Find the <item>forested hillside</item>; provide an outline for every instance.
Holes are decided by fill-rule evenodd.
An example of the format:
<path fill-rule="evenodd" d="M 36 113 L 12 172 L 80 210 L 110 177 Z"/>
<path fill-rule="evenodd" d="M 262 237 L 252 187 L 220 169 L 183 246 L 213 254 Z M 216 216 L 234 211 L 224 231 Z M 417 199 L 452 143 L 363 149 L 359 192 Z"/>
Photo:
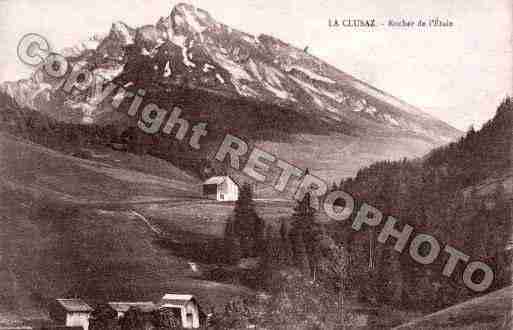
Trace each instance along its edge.
<path fill-rule="evenodd" d="M 448 244 L 469 256 L 471 261 L 480 260 L 493 267 L 495 278 L 491 286 L 484 294 L 511 285 L 512 190 L 513 182 L 512 165 L 513 101 L 508 97 L 500 105 L 495 116 L 478 131 L 470 128 L 466 135 L 457 141 L 433 151 L 421 159 L 379 162 L 360 170 L 356 176 L 333 185 L 332 190 L 340 189 L 352 194 L 357 203 L 351 220 L 321 225 L 318 220 L 323 216 L 309 206 L 309 194 L 296 206 L 290 219 L 283 219 L 279 233 L 265 229 L 265 239 L 254 250 L 263 260 L 259 275 L 261 286 L 276 295 L 265 303 L 256 303 L 228 313 L 221 320 L 227 328 L 237 328 L 242 320 L 259 324 L 258 315 L 268 313 L 273 327 L 279 328 L 281 323 L 277 316 L 285 313 L 290 316 L 289 321 L 328 328 L 338 322 L 354 322 L 355 304 L 363 303 L 368 308 L 376 308 L 377 314 L 372 319 L 373 325 L 389 327 L 400 322 L 401 313 L 432 312 L 479 295 L 466 288 L 462 280 L 463 265 L 459 264 L 449 279 L 441 273 L 448 256 L 439 258 L 429 265 L 416 264 L 406 250 L 402 255 L 393 250 L 394 238 L 384 245 L 377 242 L 377 237 L 383 226 L 363 227 L 361 231 L 352 230 L 351 225 L 361 204 L 368 203 L 382 211 L 385 216 L 392 215 L 402 223 L 411 225 L 415 232 L 434 236 L 441 245 Z M 228 237 L 232 252 L 243 252 L 239 241 L 234 246 L 232 233 Z M 317 293 L 304 296 L 299 292 L 315 286 Z M 241 242 L 247 235 L 240 233 Z M 308 308 L 313 303 L 318 309 Z"/>
<path fill-rule="evenodd" d="M 489 121 L 477 132 L 471 127 L 466 135 L 457 141 L 433 151 L 422 159 L 379 162 L 360 170 L 355 178 L 346 179 L 334 186 L 352 194 L 358 201 L 372 204 L 383 212 L 413 226 L 416 232 L 429 234 L 469 255 L 472 260 L 482 260 L 494 268 L 495 280 L 489 291 L 505 286 L 511 282 L 511 257 L 510 242 L 512 230 L 512 173 L 513 103 L 511 98 L 507 98 L 498 107 L 495 117 Z M 391 244 L 376 246 L 376 238 L 381 226 L 362 232 L 354 232 L 348 227 L 339 228 L 339 239 L 348 249 L 351 261 L 349 281 L 357 288 L 361 297 L 374 301 L 391 302 L 404 305 L 418 303 L 427 309 L 438 309 L 470 297 L 474 294 L 462 284 L 461 275 L 463 269 L 456 269 L 450 280 L 441 275 L 441 271 L 446 260 L 442 258 L 429 266 L 422 266 L 413 262 L 407 252 L 400 255 L 392 250 Z"/>

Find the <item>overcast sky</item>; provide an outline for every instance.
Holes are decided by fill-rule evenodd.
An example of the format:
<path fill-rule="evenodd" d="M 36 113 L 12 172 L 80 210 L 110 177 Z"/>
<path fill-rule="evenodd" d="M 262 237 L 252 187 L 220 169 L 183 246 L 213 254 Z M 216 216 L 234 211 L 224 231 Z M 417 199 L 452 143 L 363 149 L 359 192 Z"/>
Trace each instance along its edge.
<path fill-rule="evenodd" d="M 367 0 L 318 0 L 314 1 L 258 0 L 195 0 L 189 2 L 210 12 L 214 18 L 228 25 L 253 34 L 270 34 L 299 47 L 309 46 L 310 53 L 363 80 L 428 112 L 460 129 L 465 129 L 472 124 L 478 127 L 493 115 L 500 100 L 513 91 L 513 0 L 442 0 L 438 1 L 408 0 L 389 1 Z M 24 34 L 34 32 L 45 36 L 57 50 L 97 33 L 107 33 L 113 21 L 121 20 L 134 27 L 145 24 L 154 24 L 160 16 L 166 16 L 178 1 L 162 0 L 0 0 L 0 40 L 4 44 L 0 53 L 0 81 L 20 79 L 27 76 L 29 71 L 16 57 L 17 43 Z M 436 17 L 454 22 L 453 28 L 408 29 L 381 27 L 372 30 L 328 27 L 328 19 L 367 18 L 386 24 L 389 19 L 427 20 Z"/>

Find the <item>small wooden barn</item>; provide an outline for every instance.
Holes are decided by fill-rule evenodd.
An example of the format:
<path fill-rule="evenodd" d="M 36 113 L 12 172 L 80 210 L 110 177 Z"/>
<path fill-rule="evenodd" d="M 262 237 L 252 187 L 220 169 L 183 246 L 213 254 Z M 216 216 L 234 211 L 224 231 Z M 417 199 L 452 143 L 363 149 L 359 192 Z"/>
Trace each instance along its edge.
<path fill-rule="evenodd" d="M 49 313 L 53 321 L 60 325 L 68 327 L 80 327 L 85 330 L 89 330 L 89 321 L 91 314 L 93 310 L 87 303 L 80 299 L 57 299 L 50 307 Z"/>
<path fill-rule="evenodd" d="M 149 312 L 153 311 L 157 309 L 157 305 L 155 304 L 151 301 L 147 301 L 145 302 L 109 302 L 108 305 L 111 309 L 115 311 L 118 319 L 122 318 L 125 314 L 130 308 L 135 308 L 143 312 Z"/>
<path fill-rule="evenodd" d="M 168 308 L 177 310 L 177 315 L 180 315 L 182 326 L 184 328 L 200 328 L 200 311 L 199 306 L 194 296 L 189 294 L 165 294 L 160 301 L 158 305 L 159 308 Z"/>
<path fill-rule="evenodd" d="M 229 176 L 215 176 L 206 180 L 203 184 L 203 196 L 207 198 L 214 199 L 221 201 L 237 201 L 239 194 L 239 187 L 235 181 Z"/>

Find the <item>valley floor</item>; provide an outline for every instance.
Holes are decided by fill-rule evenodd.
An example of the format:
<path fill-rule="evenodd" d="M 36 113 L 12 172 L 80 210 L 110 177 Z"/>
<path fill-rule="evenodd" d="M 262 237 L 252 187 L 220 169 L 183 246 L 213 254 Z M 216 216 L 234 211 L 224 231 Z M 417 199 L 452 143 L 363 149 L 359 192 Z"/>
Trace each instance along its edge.
<path fill-rule="evenodd" d="M 146 155 L 140 156 L 112 150 L 90 150 L 87 159 L 66 155 L 0 132 L 0 326 L 14 324 L 20 321 L 47 319 L 46 305 L 53 299 L 60 297 L 80 296 L 91 303 L 116 300 L 157 300 L 165 293 L 191 293 L 197 296 L 201 306 L 207 311 L 222 309 L 227 302 L 236 297 L 254 295 L 254 291 L 233 279 L 225 280 L 212 279 L 212 272 L 226 278 L 239 271 L 238 267 L 228 266 L 219 258 L 226 221 L 232 216 L 234 204 L 203 199 L 200 194 L 201 182 L 166 162 Z M 291 201 L 279 199 L 256 199 L 255 203 L 257 211 L 267 224 L 278 230 L 281 219 L 290 218 L 293 205 Z M 420 316 L 414 312 L 405 312 L 383 307 L 378 310 L 379 323 L 386 329 Z M 507 301 L 504 295 L 492 301 L 490 307 L 472 309 L 484 318 L 499 312 Z M 443 315 L 446 323 L 461 314 L 456 306 Z M 421 319 L 421 324 L 435 320 L 438 314 Z"/>
<path fill-rule="evenodd" d="M 221 307 L 233 297 L 251 294 L 252 290 L 239 285 L 224 284 L 204 279 L 199 271 L 191 266 L 191 260 L 158 244 L 157 222 L 143 221 L 145 210 L 158 210 L 160 206 L 167 207 L 210 202 L 199 199 L 197 181 L 167 163 L 152 166 L 161 172 L 159 176 L 130 169 L 142 165 L 130 163 L 130 154 L 111 152 L 121 165 L 116 166 L 103 159 L 83 159 L 66 155 L 1 133 L 0 140 L 0 266 L 0 324 L 10 324 L 14 321 L 48 318 L 45 307 L 53 298 L 79 296 L 93 303 L 112 300 L 157 300 L 167 292 L 188 293 L 196 295 L 204 309 Z M 147 163 L 151 173 L 152 163 L 161 160 L 148 158 Z M 192 229 L 186 226 L 183 231 Z"/>

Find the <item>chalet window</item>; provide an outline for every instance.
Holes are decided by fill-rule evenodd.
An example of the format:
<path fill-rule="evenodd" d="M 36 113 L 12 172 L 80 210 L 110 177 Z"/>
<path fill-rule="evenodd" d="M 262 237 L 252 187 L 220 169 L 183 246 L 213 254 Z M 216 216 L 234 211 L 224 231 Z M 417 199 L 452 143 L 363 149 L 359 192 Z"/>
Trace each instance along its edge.
<path fill-rule="evenodd" d="M 217 192 L 217 185 L 215 184 L 205 184 L 207 185 L 203 185 L 203 194 L 206 195 L 215 195 Z"/>

